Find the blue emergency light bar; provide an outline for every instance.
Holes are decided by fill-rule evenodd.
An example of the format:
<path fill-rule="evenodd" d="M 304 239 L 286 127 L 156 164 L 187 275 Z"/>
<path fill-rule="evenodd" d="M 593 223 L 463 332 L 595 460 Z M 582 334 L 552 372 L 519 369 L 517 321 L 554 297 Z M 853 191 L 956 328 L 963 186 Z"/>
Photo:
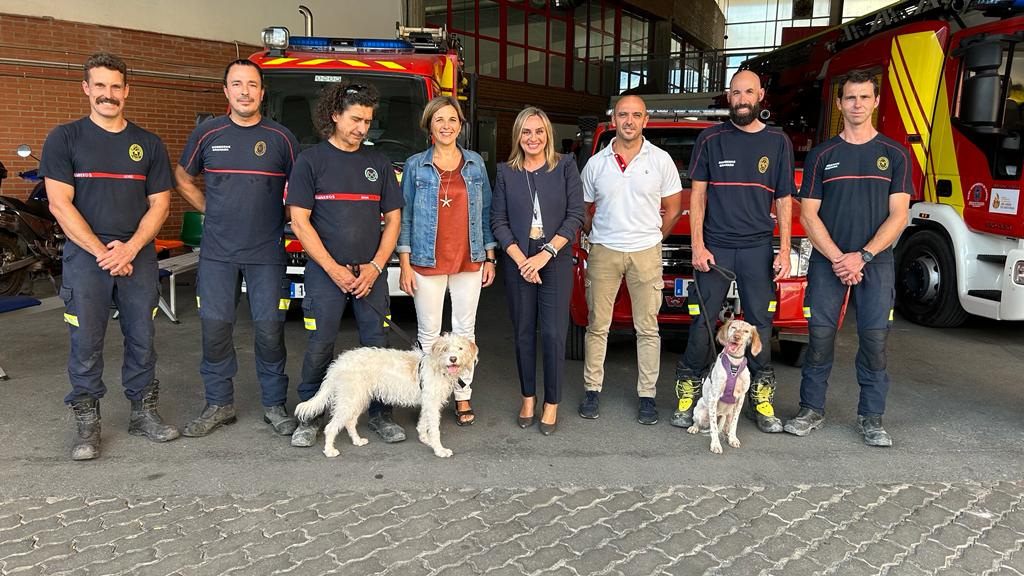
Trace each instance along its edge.
<path fill-rule="evenodd" d="M 318 37 L 292 36 L 289 40 L 289 47 L 313 51 L 352 53 L 383 53 L 414 52 L 415 48 L 411 43 L 398 39 L 391 40 Z"/>

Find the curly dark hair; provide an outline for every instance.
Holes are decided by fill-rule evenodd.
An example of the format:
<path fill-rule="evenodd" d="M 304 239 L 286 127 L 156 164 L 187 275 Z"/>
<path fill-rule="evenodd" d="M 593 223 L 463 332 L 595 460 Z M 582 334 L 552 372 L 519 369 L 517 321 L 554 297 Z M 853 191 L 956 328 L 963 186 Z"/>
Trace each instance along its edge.
<path fill-rule="evenodd" d="M 343 113 L 349 106 L 356 105 L 369 107 L 376 109 L 379 102 L 379 91 L 371 84 L 361 84 L 348 80 L 344 80 L 329 85 L 324 88 L 316 105 L 315 122 L 317 130 L 322 138 L 327 139 L 334 133 L 335 124 L 332 118 L 334 113 Z"/>
<path fill-rule="evenodd" d="M 83 66 L 84 76 L 84 82 L 90 82 L 89 73 L 91 69 L 100 67 L 118 71 L 122 74 L 125 83 L 128 83 L 127 67 L 125 61 L 116 55 L 106 52 L 99 52 L 91 55 L 86 61 Z"/>
<path fill-rule="evenodd" d="M 871 82 L 875 98 L 879 95 L 879 84 L 875 75 L 867 70 L 857 69 L 849 72 L 840 78 L 838 84 L 838 97 L 841 99 L 844 93 L 844 88 L 847 83 L 856 84 Z"/>

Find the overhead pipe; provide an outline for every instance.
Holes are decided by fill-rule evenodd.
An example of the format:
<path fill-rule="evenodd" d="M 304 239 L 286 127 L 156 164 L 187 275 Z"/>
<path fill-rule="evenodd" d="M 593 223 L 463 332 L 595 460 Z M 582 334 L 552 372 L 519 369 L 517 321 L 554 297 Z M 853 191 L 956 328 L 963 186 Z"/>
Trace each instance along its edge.
<path fill-rule="evenodd" d="M 304 5 L 299 5 L 298 9 L 304 20 L 304 36 L 310 37 L 314 35 L 313 30 L 313 15 L 311 9 Z"/>

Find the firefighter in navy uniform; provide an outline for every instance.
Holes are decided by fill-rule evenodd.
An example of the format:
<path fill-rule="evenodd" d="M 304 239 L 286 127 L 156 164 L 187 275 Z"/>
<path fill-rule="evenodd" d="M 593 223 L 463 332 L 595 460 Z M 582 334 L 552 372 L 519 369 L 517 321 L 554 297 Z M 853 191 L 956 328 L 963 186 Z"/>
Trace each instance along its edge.
<path fill-rule="evenodd" d="M 254 333 L 255 366 L 260 385 L 264 419 L 280 435 L 291 435 L 297 424 L 286 408 L 288 382 L 284 333 L 285 317 L 290 303 L 283 242 L 285 184 L 300 147 L 289 129 L 261 115 L 260 107 L 264 93 L 262 71 L 251 60 L 240 59 L 230 63 L 224 70 L 224 91 L 231 113 L 205 121 L 193 131 L 184 149 L 175 174 L 180 192 L 191 205 L 205 214 L 198 273 L 197 301 L 202 328 L 202 360 L 199 368 L 204 383 L 206 406 L 200 415 L 185 426 L 184 436 L 205 436 L 219 426 L 235 422 L 233 378 L 238 371 L 233 336 L 242 277 L 245 281 Z M 204 174 L 205 190 L 198 188 L 195 177 Z"/>
<path fill-rule="evenodd" d="M 390 161 L 384 154 L 362 144 L 369 130 L 380 96 L 373 85 L 338 83 L 326 87 L 316 108 L 315 120 L 323 141 L 300 154 L 289 181 L 287 198 L 293 230 L 310 258 L 305 269 L 304 325 L 310 334 L 304 360 L 298 394 L 300 401 L 307 401 L 316 394 L 334 356 L 334 346 L 344 309 L 351 304 L 357 323 L 361 346 L 388 347 L 389 288 L 385 268 L 395 249 L 399 235 L 404 198 Z M 369 427 L 387 442 L 399 442 L 406 438 L 404 430 L 391 419 L 391 407 L 374 400 L 369 405 Z M 312 446 L 321 427 L 321 420 L 300 423 L 291 440 L 292 446 Z"/>
<path fill-rule="evenodd" d="M 878 132 L 872 124 L 872 115 L 879 102 L 879 86 L 873 74 L 855 70 L 839 80 L 837 103 L 845 124 L 838 135 L 812 149 L 806 159 L 801 192 L 801 221 L 815 249 L 810 259 L 804 312 L 809 326 L 809 346 L 802 370 L 800 408 L 796 416 L 785 424 L 785 431 L 802 437 L 823 424 L 826 392 L 832 365 L 839 314 L 847 294 L 856 311 L 859 346 L 855 364 L 860 391 L 857 422 L 866 445 L 888 447 L 893 441 L 881 425 L 890 381 L 886 368 L 885 344 L 893 318 L 895 272 L 892 246 L 908 222 L 909 201 L 913 191 L 909 154 L 903 146 Z"/>
<path fill-rule="evenodd" d="M 775 416 L 772 404 L 776 385 L 769 342 L 775 305 L 773 281 L 789 276 L 792 206 L 794 189 L 792 144 L 780 128 L 766 126 L 757 118 L 764 94 L 759 77 L 751 71 L 740 71 L 732 78 L 728 92 L 731 121 L 706 129 L 699 135 L 692 154 L 691 169 L 692 184 L 690 215 L 694 275 L 704 299 L 702 306 L 694 286 L 689 287 L 688 306 L 692 319 L 686 351 L 677 364 L 676 387 L 679 404 L 671 422 L 675 426 L 686 428 L 692 425 L 694 408 L 701 394 L 701 377 L 713 357 L 712 346 L 702 315 L 710 313 L 714 324 L 730 287 L 731 281 L 710 269 L 708 262 L 734 270 L 745 319 L 755 326 L 764 345 L 760 354 L 748 358 L 753 379 L 743 411 L 766 433 L 782 432 L 782 421 Z M 780 242 L 778 255 L 773 257 L 772 238 L 776 223 L 771 214 L 772 203 L 776 206 Z"/>
<path fill-rule="evenodd" d="M 178 438 L 178 429 L 163 422 L 158 413 L 158 382 L 155 378 L 154 323 L 159 297 L 158 265 L 153 240 L 168 215 L 172 182 L 166 148 L 157 136 L 124 119 L 124 105 L 129 93 L 125 61 L 109 53 L 96 53 L 84 63 L 83 89 L 91 108 L 89 116 L 57 127 L 46 137 L 39 173 L 44 177 L 51 210 L 70 241 L 64 246 L 61 296 L 66 305 L 65 322 L 69 325 L 71 344 L 68 363 L 71 392 L 64 398 L 76 417 L 77 433 L 72 450 L 73 460 L 87 460 L 100 456 L 100 400 L 107 390 L 103 380 L 103 347 L 111 302 L 116 306 L 124 339 L 122 385 L 131 404 L 129 432 L 160 443 Z"/>

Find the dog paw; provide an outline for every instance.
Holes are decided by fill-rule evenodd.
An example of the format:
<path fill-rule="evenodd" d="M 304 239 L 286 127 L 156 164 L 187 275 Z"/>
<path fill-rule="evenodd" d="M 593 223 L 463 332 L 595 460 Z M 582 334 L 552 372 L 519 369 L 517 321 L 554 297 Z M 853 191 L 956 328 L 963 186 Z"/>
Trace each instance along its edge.
<path fill-rule="evenodd" d="M 721 454 L 723 453 L 723 449 L 720 443 L 713 443 L 710 447 L 710 451 L 713 453 L 717 454 Z"/>
<path fill-rule="evenodd" d="M 439 449 L 435 449 L 434 452 L 437 457 L 444 458 L 450 458 L 453 454 L 453 450 L 445 448 L 441 448 Z"/>
<path fill-rule="evenodd" d="M 731 447 L 735 448 L 739 448 L 741 445 L 741 443 L 738 438 L 734 437 L 728 439 L 728 443 Z"/>
<path fill-rule="evenodd" d="M 690 434 L 698 434 L 700 431 L 699 426 L 695 424 L 688 428 L 687 431 Z"/>
<path fill-rule="evenodd" d="M 340 452 L 337 449 L 333 448 L 325 448 L 324 451 L 325 456 L 329 458 L 333 458 L 339 456 Z"/>
<path fill-rule="evenodd" d="M 430 440 L 428 435 L 424 434 L 418 436 L 418 438 L 421 443 L 429 445 L 430 444 Z"/>
<path fill-rule="evenodd" d="M 353 439 L 352 442 L 354 446 L 363 446 L 369 443 L 368 439 L 364 437 L 360 437 L 360 438 Z"/>

